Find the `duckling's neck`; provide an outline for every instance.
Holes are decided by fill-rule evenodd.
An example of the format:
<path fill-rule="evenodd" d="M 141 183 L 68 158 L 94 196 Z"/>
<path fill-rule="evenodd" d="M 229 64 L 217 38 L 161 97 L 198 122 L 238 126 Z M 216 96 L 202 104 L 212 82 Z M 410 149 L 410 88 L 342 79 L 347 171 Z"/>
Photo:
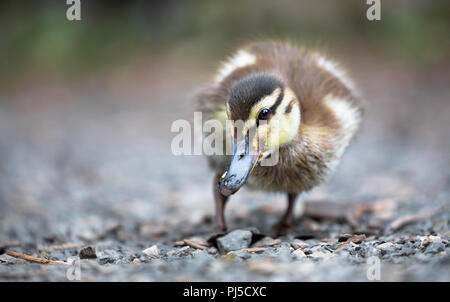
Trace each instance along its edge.
<path fill-rule="evenodd" d="M 252 173 L 252 177 L 249 178 L 249 183 L 270 190 L 295 193 L 296 192 L 308 191 L 325 180 L 334 169 L 337 160 L 333 154 L 332 135 L 327 127 L 302 125 L 298 135 L 289 143 L 280 147 L 279 152 L 278 163 L 273 166 L 264 166 L 258 165 Z"/>
<path fill-rule="evenodd" d="M 336 131 L 329 127 L 318 125 L 309 125 L 301 124 L 299 134 L 297 148 L 295 148 L 295 152 L 300 160 L 301 165 L 304 169 L 312 172 L 312 174 L 317 174 L 314 176 L 323 179 L 334 169 L 338 159 L 335 153 L 335 147 Z"/>

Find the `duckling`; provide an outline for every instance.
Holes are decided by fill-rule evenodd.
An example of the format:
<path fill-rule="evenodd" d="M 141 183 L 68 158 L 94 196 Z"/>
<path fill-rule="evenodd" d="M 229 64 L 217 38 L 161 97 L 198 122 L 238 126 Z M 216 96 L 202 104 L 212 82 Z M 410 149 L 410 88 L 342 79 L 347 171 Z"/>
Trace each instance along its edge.
<path fill-rule="evenodd" d="M 235 127 L 229 135 L 224 126 L 224 137 L 232 141 L 234 151 L 232 156 L 226 155 L 225 146 L 223 155 L 214 155 L 208 156 L 210 166 L 216 171 L 214 182 L 214 195 L 216 210 L 216 220 L 221 232 L 227 230 L 224 214 L 225 206 L 230 195 L 236 193 L 244 184 L 251 188 L 268 192 L 282 192 L 287 194 L 287 208 L 283 216 L 273 229 L 274 233 L 280 235 L 291 231 L 294 207 L 299 194 L 308 191 L 327 180 L 336 169 L 345 151 L 360 126 L 363 112 L 360 99 L 353 83 L 335 63 L 319 53 L 308 51 L 290 44 L 273 41 L 262 41 L 245 46 L 223 63 L 213 83 L 198 94 L 198 109 L 203 113 L 203 120 L 216 119 L 226 126 L 226 120 L 243 121 L 243 126 L 238 132 Z M 263 165 L 262 162 L 274 156 L 275 150 L 278 154 L 277 161 L 271 165 Z"/>

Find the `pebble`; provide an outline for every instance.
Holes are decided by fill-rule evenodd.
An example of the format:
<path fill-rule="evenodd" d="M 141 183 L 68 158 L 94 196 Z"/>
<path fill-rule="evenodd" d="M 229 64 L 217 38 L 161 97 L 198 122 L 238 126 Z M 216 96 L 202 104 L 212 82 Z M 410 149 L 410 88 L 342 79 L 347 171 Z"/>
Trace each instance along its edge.
<path fill-rule="evenodd" d="M 296 256 L 298 258 L 304 258 L 308 257 L 306 255 L 301 248 L 299 248 L 295 250 L 292 254 Z"/>
<path fill-rule="evenodd" d="M 207 252 L 210 254 L 217 254 L 218 252 L 217 248 L 213 247 L 209 247 L 211 248 L 208 248 Z"/>
<path fill-rule="evenodd" d="M 291 244 L 292 247 L 297 250 L 298 249 L 304 249 L 310 246 L 309 244 L 304 241 L 297 239 L 295 239 Z"/>
<path fill-rule="evenodd" d="M 413 248 L 404 246 L 401 250 L 400 254 L 403 256 L 407 256 L 412 255 L 416 253 L 416 250 Z"/>
<path fill-rule="evenodd" d="M 231 251 L 247 248 L 250 246 L 252 238 L 252 232 L 247 230 L 235 230 L 223 236 L 218 238 L 217 243 L 219 250 L 223 253 L 227 253 Z"/>
<path fill-rule="evenodd" d="M 108 249 L 99 253 L 98 258 L 98 262 L 103 265 L 105 264 L 112 263 L 116 263 L 123 259 L 123 254 L 120 253 L 115 250 L 109 249 Z"/>
<path fill-rule="evenodd" d="M 344 242 L 349 243 L 350 243 L 350 242 L 358 244 L 360 243 L 366 239 L 366 235 L 365 234 L 361 234 L 359 235 L 355 235 L 349 238 Z"/>
<path fill-rule="evenodd" d="M 157 246 L 155 245 L 152 246 L 142 251 L 143 255 L 150 257 L 158 257 L 159 255 L 159 250 Z"/>
<path fill-rule="evenodd" d="M 394 244 L 391 242 L 387 242 L 376 246 L 376 249 L 379 250 L 385 250 L 393 246 Z"/>
<path fill-rule="evenodd" d="M 439 242 L 440 243 L 442 242 L 441 238 L 437 236 L 429 235 L 431 236 L 424 236 L 420 238 L 422 242 L 422 245 L 426 247 L 427 246 L 433 243 Z"/>
<path fill-rule="evenodd" d="M 247 259 L 251 258 L 251 255 L 247 250 L 243 249 L 241 250 L 232 251 L 226 254 L 229 255 L 234 255 L 236 257 L 243 259 Z"/>
<path fill-rule="evenodd" d="M 425 253 L 425 254 L 436 253 L 437 253 L 441 252 L 445 250 L 445 245 L 441 242 L 437 241 L 432 243 L 426 248 Z"/>
<path fill-rule="evenodd" d="M 90 246 L 86 246 L 80 250 L 79 255 L 80 259 L 93 259 L 97 258 L 97 256 L 94 248 Z"/>
<path fill-rule="evenodd" d="M 174 242 L 173 246 L 175 247 L 184 246 L 186 245 L 184 241 L 185 240 L 181 240 Z"/>
<path fill-rule="evenodd" d="M 183 246 L 183 247 L 172 250 L 167 253 L 168 256 L 176 256 L 181 257 L 186 256 L 192 254 L 189 252 L 190 248 L 189 246 Z"/>
<path fill-rule="evenodd" d="M 327 260 L 331 258 L 336 256 L 335 254 L 331 253 L 325 253 L 321 251 L 315 251 L 309 255 L 310 258 L 317 259 Z"/>
<path fill-rule="evenodd" d="M 401 238 L 397 239 L 394 241 L 396 244 L 404 244 L 405 240 Z"/>
<path fill-rule="evenodd" d="M 167 256 L 173 257 L 174 256 L 185 256 L 190 255 L 189 249 L 191 248 L 187 245 L 182 247 L 173 249 L 168 252 L 167 251 Z"/>
<path fill-rule="evenodd" d="M 253 243 L 252 247 L 267 247 L 282 243 L 280 239 L 274 239 L 268 236 L 267 236 L 262 239 L 258 241 L 254 244 Z"/>

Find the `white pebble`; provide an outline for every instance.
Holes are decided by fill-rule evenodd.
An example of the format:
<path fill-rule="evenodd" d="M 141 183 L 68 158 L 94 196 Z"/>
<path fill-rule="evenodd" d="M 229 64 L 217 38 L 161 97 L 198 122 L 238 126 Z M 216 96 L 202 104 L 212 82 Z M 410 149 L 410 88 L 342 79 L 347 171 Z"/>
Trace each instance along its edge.
<path fill-rule="evenodd" d="M 141 252 L 146 256 L 151 257 L 155 257 L 159 256 L 159 250 L 157 246 L 155 245 L 151 246 L 151 247 L 144 250 Z"/>
<path fill-rule="evenodd" d="M 306 258 L 306 254 L 301 250 L 301 248 L 298 249 L 293 252 L 294 256 L 295 255 L 299 258 Z"/>
<path fill-rule="evenodd" d="M 388 248 L 394 245 L 392 242 L 388 242 L 380 244 L 377 247 L 376 245 L 376 249 L 379 250 L 383 250 Z"/>

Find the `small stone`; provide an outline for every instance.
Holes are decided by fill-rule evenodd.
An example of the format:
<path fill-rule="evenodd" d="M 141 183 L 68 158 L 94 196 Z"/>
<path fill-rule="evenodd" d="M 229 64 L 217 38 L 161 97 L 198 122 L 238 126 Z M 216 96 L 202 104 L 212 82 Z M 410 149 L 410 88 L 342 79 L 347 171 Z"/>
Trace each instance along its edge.
<path fill-rule="evenodd" d="M 86 246 L 80 250 L 79 255 L 80 259 L 93 259 L 97 258 L 97 256 L 94 248 L 90 246 Z"/>
<path fill-rule="evenodd" d="M 401 250 L 400 254 L 403 256 L 408 256 L 412 255 L 416 253 L 415 249 L 410 247 L 403 247 Z"/>
<path fill-rule="evenodd" d="M 401 238 L 397 239 L 394 241 L 396 244 L 404 244 L 405 240 Z"/>
<path fill-rule="evenodd" d="M 217 254 L 218 252 L 217 248 L 213 247 L 211 247 L 207 250 L 209 254 Z"/>
<path fill-rule="evenodd" d="M 442 237 L 431 235 L 427 237 L 429 238 L 428 239 L 432 241 L 433 242 L 439 242 L 443 239 L 440 238 Z"/>
<path fill-rule="evenodd" d="M 336 256 L 335 254 L 331 253 L 325 253 L 321 251 L 316 251 L 309 255 L 309 257 L 316 259 L 328 260 L 328 259 L 333 257 Z"/>
<path fill-rule="evenodd" d="M 445 249 L 445 245 L 441 242 L 437 242 L 439 241 L 431 243 L 427 248 L 426 247 L 425 254 L 436 253 L 438 253 L 444 251 Z"/>
<path fill-rule="evenodd" d="M 376 247 L 377 250 L 385 250 L 393 246 L 394 244 L 391 242 L 385 242 L 387 243 L 383 243 L 377 246 Z"/>
<path fill-rule="evenodd" d="M 307 257 L 305 253 L 303 252 L 301 248 L 297 249 L 291 254 L 293 254 L 298 258 L 305 258 Z"/>
<path fill-rule="evenodd" d="M 267 236 L 262 239 L 258 241 L 254 244 L 253 243 L 252 247 L 267 247 L 282 243 L 280 239 L 274 239 L 268 236 Z"/>
<path fill-rule="evenodd" d="M 360 243 L 366 239 L 366 235 L 365 234 L 361 234 L 359 235 L 355 235 L 349 238 L 344 242 L 349 243 L 351 243 L 349 242 L 358 244 Z"/>
<path fill-rule="evenodd" d="M 243 249 L 244 250 L 238 250 L 229 252 L 227 255 L 234 255 L 236 257 L 243 259 L 247 259 L 251 258 L 251 256 L 249 252 L 247 250 Z"/>
<path fill-rule="evenodd" d="M 186 245 L 184 241 L 185 240 L 181 240 L 174 242 L 173 246 L 175 247 L 184 246 Z"/>
<path fill-rule="evenodd" d="M 135 264 L 140 264 L 141 262 L 141 260 L 137 258 L 133 259 L 132 263 Z"/>
<path fill-rule="evenodd" d="M 413 246 L 413 247 L 418 249 L 419 248 L 421 247 L 421 243 L 422 242 L 418 241 L 414 243 Z"/>
<path fill-rule="evenodd" d="M 295 239 L 291 244 L 292 247 L 297 250 L 298 249 L 304 249 L 310 246 L 309 245 L 309 244 L 304 241 L 297 239 Z"/>
<path fill-rule="evenodd" d="M 98 260 L 99 263 L 103 265 L 106 264 L 113 264 L 119 262 L 122 257 L 123 259 L 123 255 L 122 254 L 117 252 L 116 250 L 108 249 L 109 250 L 105 250 L 99 253 Z"/>
<path fill-rule="evenodd" d="M 169 256 L 186 256 L 190 254 L 189 249 L 191 248 L 188 246 L 183 246 L 183 247 L 172 250 L 171 250 L 166 254 Z"/>
<path fill-rule="evenodd" d="M 307 255 L 313 254 L 311 253 L 313 252 L 311 247 L 308 247 L 304 249 L 303 252 Z"/>
<path fill-rule="evenodd" d="M 223 253 L 227 253 L 231 251 L 247 248 L 250 246 L 252 238 L 252 232 L 247 230 L 236 230 L 231 232 L 224 236 L 218 238 L 217 243 L 219 250 Z"/>
<path fill-rule="evenodd" d="M 437 236 L 429 235 L 431 236 L 424 236 L 420 238 L 424 247 L 426 247 L 431 244 L 437 242 L 442 242 L 441 238 Z"/>
<path fill-rule="evenodd" d="M 157 246 L 155 245 L 152 246 L 142 251 L 142 252 L 145 256 L 152 257 L 158 257 L 159 255 L 159 250 Z"/>

